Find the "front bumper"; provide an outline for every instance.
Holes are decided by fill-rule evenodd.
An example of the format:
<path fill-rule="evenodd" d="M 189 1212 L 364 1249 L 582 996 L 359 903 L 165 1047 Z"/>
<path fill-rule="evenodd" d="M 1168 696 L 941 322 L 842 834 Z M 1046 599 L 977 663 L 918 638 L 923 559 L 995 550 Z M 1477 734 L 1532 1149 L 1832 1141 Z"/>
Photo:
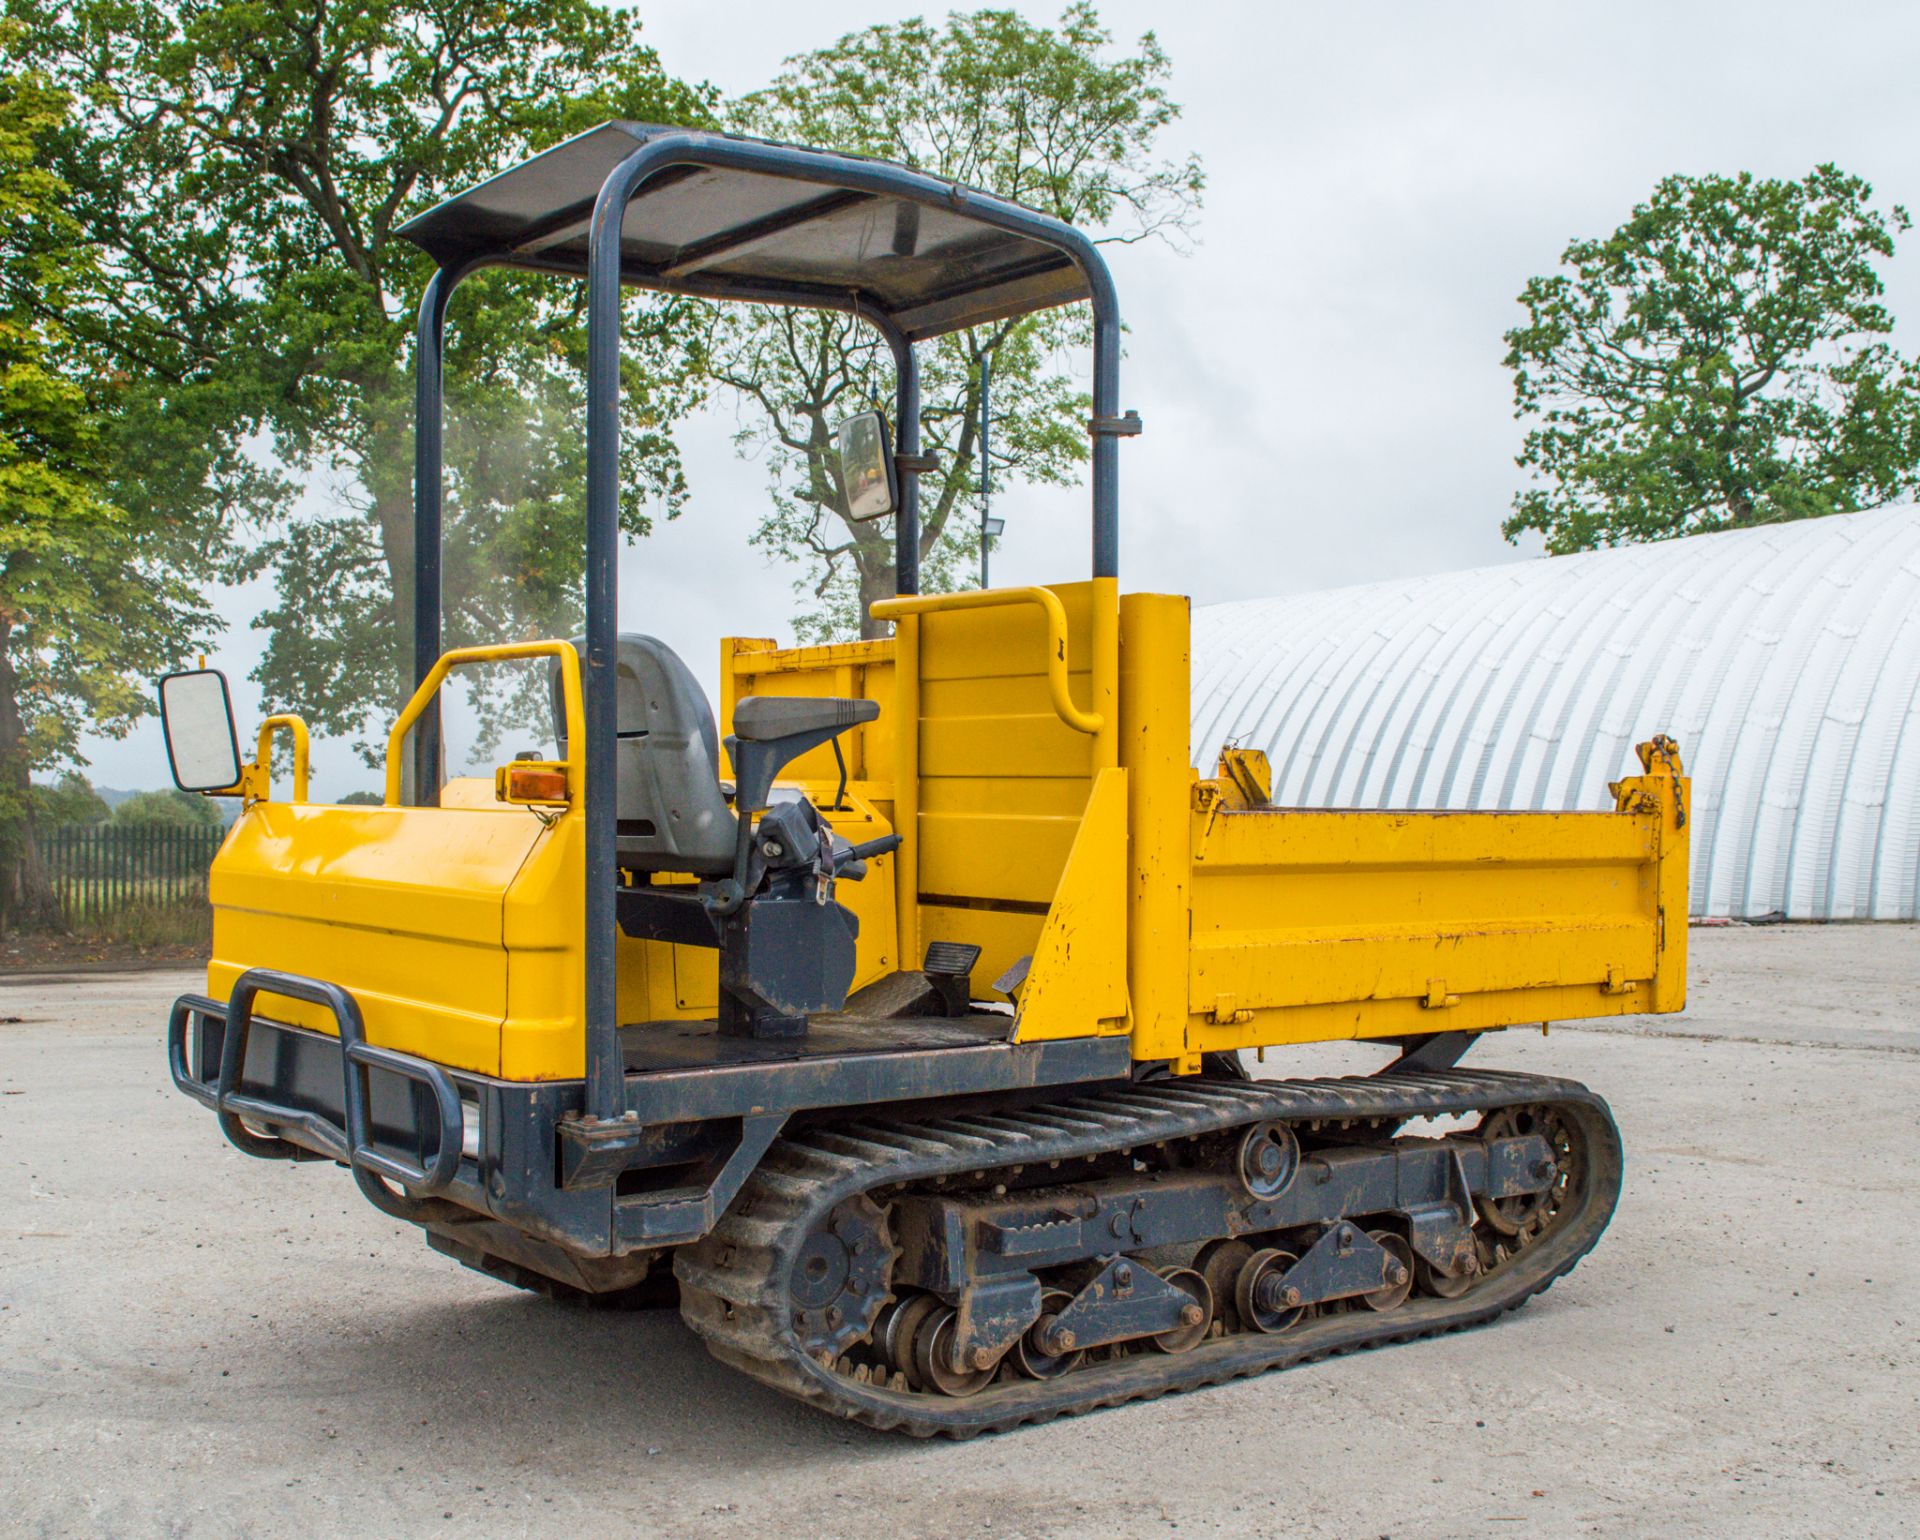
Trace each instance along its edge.
<path fill-rule="evenodd" d="M 805 1041 L 773 1044 L 715 1036 L 711 1024 L 662 1023 L 630 1029 L 624 1117 L 588 1119 L 585 1080 L 520 1082 L 463 1072 L 367 1042 L 357 1002 L 339 985 L 267 969 L 242 974 L 228 1003 L 190 994 L 175 1002 L 167 1034 L 169 1064 L 177 1088 L 213 1111 L 230 1142 L 252 1157 L 333 1160 L 349 1168 L 365 1196 L 383 1211 L 443 1232 L 465 1225 L 468 1243 L 504 1255 L 507 1232 L 560 1248 L 576 1258 L 617 1258 L 693 1242 L 709 1232 L 792 1115 L 885 1105 L 945 1105 L 981 1095 L 1027 1097 L 1126 1078 L 1132 1066 L 1125 1036 L 1015 1043 L 996 1022 L 873 1019 L 825 1025 Z M 330 1034 L 257 1017 L 254 1003 L 262 994 L 309 1001 L 333 1013 L 339 1032 Z"/>
<path fill-rule="evenodd" d="M 555 1153 L 559 1123 L 584 1105 L 584 1081 L 520 1083 L 452 1071 L 424 1059 L 368 1044 L 353 997 L 335 985 L 269 970 L 251 970 L 237 982 L 229 1003 L 189 994 L 174 1002 L 167 1033 L 168 1064 L 176 1087 L 214 1112 L 222 1130 L 235 1146 L 255 1158 L 334 1161 L 349 1168 L 370 1202 L 397 1217 L 441 1226 L 490 1218 L 584 1256 L 609 1256 L 693 1237 L 620 1234 L 614 1183 L 570 1190 L 560 1185 Z M 258 1017 L 252 1007 L 261 993 L 310 1001 L 331 1010 L 340 1029 L 337 1036 Z"/>

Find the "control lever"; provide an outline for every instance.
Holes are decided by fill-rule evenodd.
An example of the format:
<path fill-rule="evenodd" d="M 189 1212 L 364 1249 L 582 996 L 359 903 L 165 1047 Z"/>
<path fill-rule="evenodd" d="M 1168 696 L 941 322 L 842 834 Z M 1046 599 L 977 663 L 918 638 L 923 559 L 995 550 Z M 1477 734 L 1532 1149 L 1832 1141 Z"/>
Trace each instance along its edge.
<path fill-rule="evenodd" d="M 835 853 L 833 860 L 835 876 L 855 881 L 860 880 L 866 875 L 865 861 L 898 851 L 903 842 L 902 836 L 895 833 L 856 845 Z"/>

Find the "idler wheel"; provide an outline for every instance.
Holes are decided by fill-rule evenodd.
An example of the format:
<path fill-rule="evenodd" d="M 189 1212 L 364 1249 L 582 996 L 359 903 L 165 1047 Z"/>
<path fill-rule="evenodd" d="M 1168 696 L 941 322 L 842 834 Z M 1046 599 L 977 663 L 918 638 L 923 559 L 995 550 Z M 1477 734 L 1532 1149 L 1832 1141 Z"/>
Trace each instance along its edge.
<path fill-rule="evenodd" d="M 1529 1233 L 1544 1221 L 1565 1173 L 1557 1157 L 1549 1184 L 1539 1191 L 1501 1198 L 1478 1196 L 1475 1200 L 1477 1211 L 1487 1225 L 1503 1236 L 1516 1237 Z M 1523 1106 L 1502 1108 L 1489 1115 L 1476 1132 L 1485 1139 L 1523 1137 L 1537 1134 L 1546 1138 L 1558 1157 L 1563 1154 L 1567 1138 L 1551 1113 L 1539 1108 Z"/>
<path fill-rule="evenodd" d="M 1153 1335 L 1152 1344 L 1162 1352 L 1172 1354 L 1187 1352 L 1204 1341 L 1212 1325 L 1214 1294 L 1206 1278 L 1196 1269 L 1174 1267 L 1161 1272 L 1161 1277 L 1175 1288 L 1188 1295 L 1192 1303 L 1183 1308 L 1182 1326 Z"/>
<path fill-rule="evenodd" d="M 1403 1238 L 1387 1230 L 1369 1231 L 1369 1237 L 1387 1253 L 1389 1259 L 1385 1271 L 1386 1280 L 1380 1288 L 1362 1295 L 1363 1304 L 1376 1311 L 1387 1311 L 1397 1308 L 1408 1299 L 1414 1284 L 1414 1258 L 1411 1248 Z"/>
<path fill-rule="evenodd" d="M 1049 1354 L 1042 1345 L 1057 1323 L 1059 1314 L 1074 1298 L 1068 1291 L 1054 1289 L 1043 1292 L 1041 1314 L 1011 1350 L 1015 1366 L 1028 1377 L 1042 1380 L 1055 1378 L 1077 1367 L 1085 1358 L 1085 1349 L 1069 1349 Z"/>
<path fill-rule="evenodd" d="M 1289 1304 L 1282 1293 L 1281 1280 L 1299 1262 L 1295 1254 L 1277 1249 L 1263 1249 L 1252 1254 L 1240 1270 L 1235 1287 L 1235 1304 L 1242 1322 L 1263 1332 L 1274 1334 L 1286 1331 L 1298 1322 L 1305 1313 L 1305 1305 L 1296 1299 Z"/>

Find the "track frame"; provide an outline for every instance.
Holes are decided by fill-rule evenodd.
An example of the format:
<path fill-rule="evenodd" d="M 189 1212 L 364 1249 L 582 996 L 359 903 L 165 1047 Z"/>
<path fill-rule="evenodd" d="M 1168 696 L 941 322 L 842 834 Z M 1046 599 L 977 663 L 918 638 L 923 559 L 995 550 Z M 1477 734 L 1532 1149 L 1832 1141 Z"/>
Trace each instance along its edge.
<path fill-rule="evenodd" d="M 1617 1202 L 1623 1170 L 1618 1132 L 1603 1100 L 1577 1082 L 1510 1071 L 1443 1071 L 1285 1082 L 1204 1079 L 1140 1084 L 1014 1112 L 892 1121 L 867 1118 L 804 1130 L 778 1142 L 711 1237 L 676 1256 L 684 1316 L 720 1360 L 781 1391 L 840 1417 L 919 1436 L 971 1436 L 1219 1382 L 1364 1347 L 1428 1336 L 1490 1321 L 1550 1286 L 1597 1242 Z M 1243 1333 L 1214 1338 L 1178 1355 L 1124 1356 L 1045 1380 L 1002 1379 L 963 1399 L 906 1389 L 884 1376 L 843 1371 L 844 1358 L 819 1362 L 804 1351 L 789 1308 L 797 1243 L 820 1218 L 848 1199 L 946 1176 L 980 1177 L 1016 1165 L 1103 1157 L 1159 1142 L 1214 1134 L 1266 1120 L 1381 1122 L 1480 1114 L 1521 1106 L 1552 1106 L 1578 1134 L 1583 1175 L 1550 1228 L 1532 1244 L 1498 1260 L 1463 1298 L 1418 1298 L 1382 1315 L 1354 1312 L 1307 1320 L 1283 1334 Z"/>

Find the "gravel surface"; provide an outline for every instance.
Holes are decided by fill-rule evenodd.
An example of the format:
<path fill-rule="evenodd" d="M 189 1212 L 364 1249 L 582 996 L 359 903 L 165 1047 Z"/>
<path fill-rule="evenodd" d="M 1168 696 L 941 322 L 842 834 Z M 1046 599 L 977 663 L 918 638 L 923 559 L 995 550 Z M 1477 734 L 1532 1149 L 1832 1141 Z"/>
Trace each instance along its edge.
<path fill-rule="evenodd" d="M 841 1426 L 737 1377 L 710 1360 L 673 1314 L 587 1314 L 528 1297 L 460 1269 L 363 1203 L 336 1169 L 255 1163 L 224 1145 L 206 1112 L 171 1090 L 158 1040 L 169 1000 L 198 981 L 189 973 L 0 979 L 0 1528 L 14 1534 L 155 1535 L 1038 1536 L 1893 1535 L 1920 1532 L 1920 1138 L 1920 930 L 1906 926 L 1694 930 L 1694 1007 L 1682 1017 L 1491 1038 L 1470 1060 L 1586 1079 L 1613 1102 L 1630 1154 L 1627 1192 L 1609 1235 L 1571 1277 L 1500 1325 L 966 1444 L 922 1444 Z M 1318 1072 L 1341 1050 L 1269 1054 L 1265 1074 Z"/>

